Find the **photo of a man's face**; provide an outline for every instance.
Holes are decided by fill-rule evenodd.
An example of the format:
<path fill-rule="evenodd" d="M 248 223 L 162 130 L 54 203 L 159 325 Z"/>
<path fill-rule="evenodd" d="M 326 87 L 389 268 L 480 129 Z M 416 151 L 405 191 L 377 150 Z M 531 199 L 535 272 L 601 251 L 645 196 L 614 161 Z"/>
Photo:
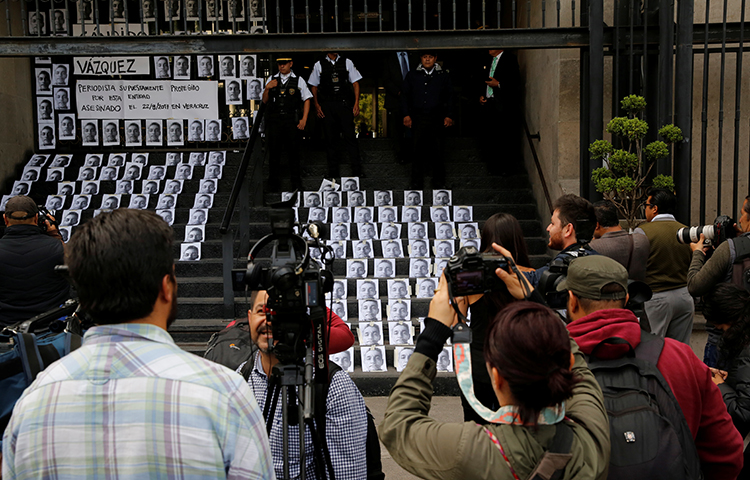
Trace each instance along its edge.
<path fill-rule="evenodd" d="M 175 207 L 176 200 L 174 195 L 168 194 L 162 194 L 159 198 L 157 204 L 157 209 L 171 209 Z"/>
<path fill-rule="evenodd" d="M 205 179 L 220 179 L 222 175 L 222 165 L 209 165 L 205 170 Z"/>
<path fill-rule="evenodd" d="M 226 103 L 230 105 L 240 105 L 242 102 L 242 89 L 241 84 L 239 80 L 232 80 L 227 82 L 226 87 Z"/>
<path fill-rule="evenodd" d="M 162 125 L 160 121 L 149 121 L 147 128 L 147 134 L 146 145 L 162 145 L 162 138 L 161 140 L 162 133 Z"/>
<path fill-rule="evenodd" d="M 401 225 L 392 223 L 384 223 L 382 227 L 380 239 L 384 240 L 395 239 L 399 238 L 400 234 L 400 229 Z"/>
<path fill-rule="evenodd" d="M 192 178 L 192 171 L 193 167 L 188 164 L 181 164 L 177 166 L 175 177 L 176 180 L 188 180 Z"/>
<path fill-rule="evenodd" d="M 372 207 L 355 207 L 355 223 L 367 223 L 372 221 L 373 215 L 372 211 Z"/>
<path fill-rule="evenodd" d="M 431 207 L 431 220 L 434 222 L 445 222 L 450 221 L 448 214 L 448 212 L 445 207 Z"/>
<path fill-rule="evenodd" d="M 255 78 L 256 79 L 249 79 L 247 83 L 248 93 L 248 100 L 253 100 L 257 101 L 261 100 L 263 88 L 259 79 Z"/>
<path fill-rule="evenodd" d="M 169 61 L 168 57 L 164 56 L 159 56 L 154 59 L 155 71 L 155 77 L 158 79 L 166 79 L 170 78 L 170 70 Z"/>
<path fill-rule="evenodd" d="M 438 357 L 437 362 L 437 371 L 448 372 L 453 372 L 452 359 L 453 361 L 451 349 L 446 347 L 441 352 Z"/>
<path fill-rule="evenodd" d="M 37 97 L 37 110 L 38 118 L 39 122 L 50 122 L 54 119 L 52 117 L 53 109 L 51 97 Z"/>
<path fill-rule="evenodd" d="M 190 79 L 190 58 L 186 56 L 182 55 L 176 58 L 174 62 L 174 77 L 178 79 Z"/>
<path fill-rule="evenodd" d="M 409 292 L 406 281 L 402 280 L 388 280 L 388 298 L 401 299 L 409 298 Z"/>
<path fill-rule="evenodd" d="M 83 126 L 83 145 L 98 145 L 98 124 L 94 121 L 86 121 Z"/>
<path fill-rule="evenodd" d="M 219 120 L 208 120 L 206 124 L 206 141 L 217 142 L 221 140 L 221 124 Z"/>
<path fill-rule="evenodd" d="M 333 213 L 333 221 L 337 223 L 349 223 L 351 215 L 350 214 L 349 208 L 345 207 L 337 207 L 339 208 L 334 208 Z"/>
<path fill-rule="evenodd" d="M 176 121 L 169 121 L 168 128 L 168 145 L 183 145 L 183 126 L 182 121 L 174 120 Z"/>
<path fill-rule="evenodd" d="M 432 298 L 434 295 L 434 291 L 436 287 L 435 280 L 431 278 L 425 278 L 418 281 L 417 298 Z"/>
<path fill-rule="evenodd" d="M 312 207 L 319 207 L 321 204 L 320 198 L 320 194 L 316 192 L 306 192 L 305 197 L 305 202 L 304 206 L 309 208 Z"/>
<path fill-rule="evenodd" d="M 402 214 L 402 221 L 409 223 L 419 222 L 421 219 L 421 212 L 419 208 L 415 207 L 403 207 Z"/>
<path fill-rule="evenodd" d="M 448 190 L 433 190 L 433 205 L 438 206 L 445 206 L 451 204 L 451 192 Z"/>
<path fill-rule="evenodd" d="M 188 244 L 183 243 L 181 246 L 181 254 L 180 261 L 196 261 L 200 260 L 201 254 L 200 247 L 200 243 Z"/>
<path fill-rule="evenodd" d="M 347 278 L 365 278 L 367 275 L 367 262 L 362 260 L 347 260 Z"/>
<path fill-rule="evenodd" d="M 382 324 L 378 323 L 360 323 L 360 332 L 361 336 L 360 341 L 360 345 L 381 345 L 383 339 L 382 330 Z M 372 322 L 378 320 L 379 313 L 378 302 L 371 300 L 360 301 L 360 319 L 364 319 L 368 322 Z"/>
<path fill-rule="evenodd" d="M 357 207 L 365 205 L 365 199 L 364 192 L 358 191 L 349 191 L 348 194 L 347 203 L 349 207 Z"/>
<path fill-rule="evenodd" d="M 194 226 L 186 229 L 185 242 L 193 243 L 194 242 L 202 242 L 204 237 L 203 226 Z"/>
<path fill-rule="evenodd" d="M 392 323 L 389 323 L 389 337 L 391 345 L 411 345 L 413 342 L 411 331 L 411 325 L 407 323 L 403 320 L 407 320 L 408 314 L 408 307 L 406 303 L 401 301 L 390 304 L 390 311 L 391 315 L 389 318 L 389 322 L 394 319 Z M 398 321 L 394 320 L 398 318 Z"/>
<path fill-rule="evenodd" d="M 428 251 L 427 242 L 424 240 L 412 240 L 410 242 L 409 249 L 410 257 L 424 257 L 428 256 Z"/>
<path fill-rule="evenodd" d="M 69 90 L 66 86 L 65 88 L 54 88 L 54 100 L 55 110 L 60 111 L 70 110 L 69 99 Z"/>
<path fill-rule="evenodd" d="M 334 283 L 333 289 L 332 291 L 334 299 L 339 299 L 337 300 L 345 299 L 347 294 L 347 286 L 346 282 L 337 279 Z"/>
<path fill-rule="evenodd" d="M 191 209 L 189 219 L 188 225 L 202 225 L 206 224 L 207 218 L 207 210 L 203 209 Z"/>
<path fill-rule="evenodd" d="M 213 58 L 210 56 L 198 56 L 198 77 L 208 77 L 213 76 Z"/>
<path fill-rule="evenodd" d="M 332 227 L 331 239 L 335 241 L 344 241 L 349 239 L 349 234 L 348 225 L 344 224 L 337 224 Z"/>
<path fill-rule="evenodd" d="M 206 9 L 207 19 L 210 21 L 222 20 L 224 16 L 223 11 L 223 1 L 219 0 L 206 0 Z"/>
<path fill-rule="evenodd" d="M 120 200 L 120 195 L 104 195 L 102 199 L 101 209 L 106 210 L 111 210 L 119 208 Z"/>
<path fill-rule="evenodd" d="M 466 206 L 459 207 L 454 207 L 454 216 L 455 222 L 468 222 L 472 221 L 472 210 L 471 212 L 472 207 Z"/>
<path fill-rule="evenodd" d="M 248 139 L 248 125 L 246 117 L 237 117 L 232 119 L 233 133 L 233 139 L 237 140 L 240 139 Z"/>
<path fill-rule="evenodd" d="M 221 73 L 220 78 L 235 78 L 235 60 L 234 56 L 222 56 L 220 60 L 220 71 Z"/>
<path fill-rule="evenodd" d="M 342 177 L 341 182 L 343 191 L 355 191 L 359 190 L 359 179 L 356 177 Z"/>
<path fill-rule="evenodd" d="M 113 122 L 108 122 L 106 120 L 103 128 L 104 132 L 104 145 L 114 145 L 119 144 L 119 132 L 117 124 Z"/>
<path fill-rule="evenodd" d="M 31 11 L 29 14 L 28 23 L 29 35 L 47 35 L 46 20 L 43 12 Z"/>
<path fill-rule="evenodd" d="M 329 355 L 329 360 L 335 363 L 341 367 L 341 369 L 347 372 L 353 372 L 353 363 L 351 359 L 352 358 L 353 350 L 350 349 L 345 351 L 334 354 Z"/>
<path fill-rule="evenodd" d="M 48 125 L 40 125 L 39 130 L 39 147 L 42 149 L 49 149 L 54 148 L 55 144 L 55 139 L 54 130 L 52 126 Z"/>
<path fill-rule="evenodd" d="M 406 367 L 411 356 L 414 352 L 414 348 L 400 348 L 396 348 L 395 356 L 397 360 L 397 371 L 399 372 L 403 371 Z"/>
<path fill-rule="evenodd" d="M 322 208 L 318 207 L 314 207 L 309 209 L 308 218 L 308 222 L 316 222 L 314 221 L 323 222 L 327 222 L 327 209 Z"/>
<path fill-rule="evenodd" d="M 427 277 L 429 274 L 429 263 L 427 259 L 420 258 L 410 259 L 410 277 L 415 278 Z"/>
<path fill-rule="evenodd" d="M 357 299 L 376 299 L 378 296 L 378 287 L 376 282 L 371 280 L 357 280 Z"/>
<path fill-rule="evenodd" d="M 71 115 L 60 116 L 59 127 L 59 138 L 62 140 L 75 140 L 75 126 L 74 117 Z"/>
<path fill-rule="evenodd" d="M 35 68 L 36 76 L 36 90 L 37 94 L 51 94 L 51 87 L 50 89 L 51 82 L 51 70 L 48 68 Z"/>
<path fill-rule="evenodd" d="M 395 261 L 392 259 L 375 259 L 375 277 L 380 278 L 390 278 L 395 276 Z"/>
<path fill-rule="evenodd" d="M 256 60 L 254 55 L 242 55 L 240 62 L 240 77 L 243 78 L 255 77 L 255 68 Z"/>
<path fill-rule="evenodd" d="M 387 206 L 392 205 L 392 192 L 388 191 L 375 191 L 375 206 Z"/>
<path fill-rule="evenodd" d="M 340 192 L 331 191 L 325 192 L 324 203 L 324 207 L 340 207 L 341 201 Z"/>
<path fill-rule="evenodd" d="M 372 240 L 361 240 L 354 243 L 354 253 L 353 251 L 354 258 L 373 258 L 373 252 L 371 244 Z"/>
<path fill-rule="evenodd" d="M 358 224 L 358 238 L 361 240 L 370 240 L 376 238 L 376 233 L 374 224 L 370 223 L 364 223 L 362 224 Z"/>
<path fill-rule="evenodd" d="M 436 241 L 435 246 L 435 256 L 440 258 L 444 258 L 451 257 L 453 253 L 454 246 L 452 241 Z"/>
<path fill-rule="evenodd" d="M 49 210 L 54 211 L 62 209 L 64 202 L 64 198 L 60 196 L 48 196 L 45 207 Z"/>
<path fill-rule="evenodd" d="M 404 206 L 422 206 L 422 192 L 417 190 L 409 190 L 404 192 Z"/>
<path fill-rule="evenodd" d="M 382 250 L 384 258 L 399 258 L 403 257 L 403 252 L 400 240 L 392 240 L 388 241 L 384 241 Z"/>
<path fill-rule="evenodd" d="M 441 223 L 436 223 L 435 227 L 436 239 L 442 240 L 443 239 L 450 239 L 454 238 L 453 224 L 448 222 Z"/>
<path fill-rule="evenodd" d="M 384 347 L 373 347 L 364 351 L 362 359 L 363 372 L 370 372 L 387 371 L 384 360 L 384 352 L 380 349 L 384 350 Z"/>

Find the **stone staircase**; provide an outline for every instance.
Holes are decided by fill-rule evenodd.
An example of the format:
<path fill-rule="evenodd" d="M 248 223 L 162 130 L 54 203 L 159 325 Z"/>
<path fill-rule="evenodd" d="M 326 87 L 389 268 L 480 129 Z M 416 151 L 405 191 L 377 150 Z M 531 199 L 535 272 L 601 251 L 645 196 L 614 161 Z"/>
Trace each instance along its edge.
<path fill-rule="evenodd" d="M 176 203 L 174 219 L 176 272 L 179 286 L 178 317 L 169 332 L 183 349 L 201 355 L 211 334 L 225 327 L 232 319 L 245 317 L 249 306 L 243 293 L 235 292 L 234 318 L 224 318 L 222 242 L 219 227 L 242 156 L 241 151 L 229 151 L 208 217 L 199 261 L 180 261 L 180 244 L 185 237 L 186 226 L 205 167 L 194 166 L 193 180 L 186 181 Z M 483 220 L 498 212 L 510 213 L 518 218 L 526 238 L 533 268 L 548 262 L 545 234 L 546 220 L 540 220 L 527 174 L 506 176 L 490 174 L 471 138 L 447 138 L 445 152 L 448 189 L 452 191 L 452 205 L 469 205 L 473 207 L 473 221 L 482 226 Z M 403 190 L 409 189 L 411 164 L 397 164 L 392 141 L 385 139 L 362 139 L 359 144 L 364 160 L 365 177 L 360 178 L 360 189 L 366 191 L 367 206 L 374 206 L 374 190 L 393 190 L 393 205 L 403 206 Z M 398 377 L 394 364 L 394 347 L 389 345 L 388 328 L 383 328 L 387 372 L 362 372 L 358 341 L 354 348 L 355 367 L 352 376 L 366 395 L 385 395 Z M 409 268 L 407 229 L 402 227 L 401 239 L 405 257 L 396 260 L 396 277 L 409 280 L 411 287 L 411 314 L 415 337 L 419 331 L 419 319 L 427 315 L 429 299 L 416 299 L 416 281 L 408 278 Z M 306 144 L 303 148 L 304 191 L 318 190 L 326 170 L 325 152 Z M 337 259 L 331 268 L 335 277 L 348 282 L 348 322 L 356 328 L 358 317 L 358 303 L 355 298 L 356 280 L 346 278 L 346 261 Z M 267 207 L 250 208 L 248 229 L 250 245 L 270 232 Z M 101 181 L 98 194 L 91 198 L 90 208 L 81 213 L 81 223 L 91 218 L 101 203 L 101 195 L 115 192 L 115 181 Z M 260 193 L 262 172 L 256 172 L 254 182 L 247 174 L 251 197 L 260 198 L 266 204 L 281 200 L 281 193 Z M 57 193 L 57 183 L 38 181 L 32 185 L 31 194 L 42 205 L 47 197 Z M 457 394 L 453 373 L 440 373 L 436 382 L 437 391 L 446 394 Z M 65 171 L 63 180 L 75 181 L 86 156 L 77 153 Z M 432 199 L 431 178 L 426 177 L 421 220 L 429 222 Z M 234 237 L 234 268 L 246 267 L 247 251 L 239 251 L 240 240 Z M 376 279 L 379 283 L 380 299 L 384 318 L 387 304 L 387 283 L 385 279 Z M 148 165 L 165 165 L 166 152 L 151 152 Z M 235 211 L 230 229 L 238 232 L 240 213 Z M 382 256 L 379 242 L 373 241 L 375 259 Z M 300 221 L 307 220 L 308 208 L 299 208 Z M 158 195 L 152 195 L 147 208 L 155 209 Z M 431 240 L 435 238 L 434 226 L 430 221 L 427 235 Z M 176 167 L 167 167 L 166 178 L 174 178 Z M 288 191 L 291 187 L 288 179 L 282 179 L 281 188 Z M 349 176 L 349 166 L 345 164 L 341 167 L 342 176 Z M 130 196 L 123 195 L 121 205 L 126 206 Z M 69 208 L 72 200 L 68 197 L 63 208 Z M 140 182 L 136 182 L 135 192 L 140 192 Z M 257 146 L 254 159 L 262 153 Z M 39 178 L 46 178 L 44 167 Z M 370 279 L 374 263 L 370 260 Z M 350 237 L 356 239 L 356 228 Z M 80 193 L 80 181 L 75 192 Z M 185 163 L 189 154 L 183 153 Z M 460 247 L 456 239 L 455 250 Z"/>

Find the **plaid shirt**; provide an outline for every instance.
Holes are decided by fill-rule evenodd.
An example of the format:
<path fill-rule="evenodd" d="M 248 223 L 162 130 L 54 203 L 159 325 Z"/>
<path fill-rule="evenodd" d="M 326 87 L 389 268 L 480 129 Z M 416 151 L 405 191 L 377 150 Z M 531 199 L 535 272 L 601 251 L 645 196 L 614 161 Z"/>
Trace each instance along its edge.
<path fill-rule="evenodd" d="M 340 370 L 332 377 L 326 402 L 326 440 L 336 480 L 365 479 L 367 475 L 366 454 L 367 420 L 365 402 L 357 387 L 346 372 Z M 275 471 L 278 478 L 283 478 L 282 411 L 282 398 L 281 393 L 273 417 L 273 424 L 270 436 L 270 441 Z M 255 358 L 255 363 L 248 381 L 262 410 L 267 399 L 268 376 L 262 370 L 258 351 Z M 300 473 L 299 458 L 299 426 L 289 426 L 290 466 L 290 478 L 298 478 Z M 305 448 L 306 478 L 320 478 L 315 475 L 314 456 L 314 447 L 310 431 L 305 429 Z"/>
<path fill-rule="evenodd" d="M 132 479 L 153 478 L 186 479 L 220 478 L 253 479 L 274 479 L 264 421 L 255 399 L 242 378 L 224 367 L 181 350 L 164 329 L 149 324 L 119 324 L 92 328 L 86 333 L 82 347 L 58 361 L 41 373 L 19 400 L 3 438 L 3 479 L 47 478 L 57 479 L 102 478 Z"/>

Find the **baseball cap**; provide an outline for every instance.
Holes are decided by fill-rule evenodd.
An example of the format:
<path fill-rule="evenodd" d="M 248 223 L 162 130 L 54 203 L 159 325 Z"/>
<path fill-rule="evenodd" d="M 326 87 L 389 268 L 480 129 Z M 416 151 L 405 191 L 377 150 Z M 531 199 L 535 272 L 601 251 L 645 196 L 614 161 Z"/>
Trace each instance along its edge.
<path fill-rule="evenodd" d="M 611 300 L 624 299 L 628 291 L 628 271 L 618 262 L 603 255 L 591 255 L 575 259 L 570 263 L 566 277 L 557 287 L 557 291 L 569 290 L 579 297 L 595 300 Z M 602 288 L 611 283 L 616 283 L 624 289 L 620 292 L 614 293 L 601 293 Z"/>
<path fill-rule="evenodd" d="M 39 211 L 35 201 L 31 197 L 23 195 L 18 195 L 8 200 L 5 210 L 5 214 L 9 219 L 18 220 L 26 220 L 36 215 Z"/>

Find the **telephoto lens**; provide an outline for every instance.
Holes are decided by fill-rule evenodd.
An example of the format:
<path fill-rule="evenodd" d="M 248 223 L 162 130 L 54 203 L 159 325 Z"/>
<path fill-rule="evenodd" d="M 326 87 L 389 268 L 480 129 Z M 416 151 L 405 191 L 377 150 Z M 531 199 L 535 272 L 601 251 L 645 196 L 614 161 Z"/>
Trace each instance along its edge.
<path fill-rule="evenodd" d="M 706 225 L 704 226 L 698 226 L 684 227 L 678 230 L 676 234 L 677 240 L 679 243 L 684 244 L 694 243 L 698 241 L 701 233 L 703 234 L 706 239 L 713 240 L 715 237 L 715 225 Z"/>

